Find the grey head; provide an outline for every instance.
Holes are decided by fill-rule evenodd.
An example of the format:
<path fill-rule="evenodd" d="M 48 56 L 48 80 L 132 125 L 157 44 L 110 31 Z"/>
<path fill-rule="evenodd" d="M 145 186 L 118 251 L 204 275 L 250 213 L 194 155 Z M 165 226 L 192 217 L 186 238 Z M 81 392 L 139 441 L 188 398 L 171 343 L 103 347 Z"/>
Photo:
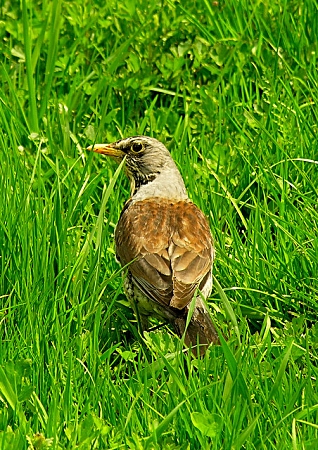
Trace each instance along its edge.
<path fill-rule="evenodd" d="M 114 159 L 119 163 L 126 157 L 125 169 L 131 185 L 131 195 L 138 200 L 152 196 L 167 197 L 171 197 L 175 199 L 187 199 L 187 195 L 183 180 L 178 169 L 169 152 L 163 143 L 154 138 L 146 136 L 133 136 L 115 142 L 110 144 L 96 144 L 87 149 L 109 156 Z"/>

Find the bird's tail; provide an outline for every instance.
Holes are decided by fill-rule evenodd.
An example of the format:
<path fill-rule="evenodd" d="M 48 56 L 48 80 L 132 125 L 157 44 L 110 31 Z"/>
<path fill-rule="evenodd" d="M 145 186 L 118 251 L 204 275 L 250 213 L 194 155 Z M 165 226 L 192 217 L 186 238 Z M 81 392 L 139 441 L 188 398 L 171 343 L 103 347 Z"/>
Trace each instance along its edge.
<path fill-rule="evenodd" d="M 187 313 L 182 317 L 176 318 L 174 323 L 176 332 L 181 338 L 185 331 L 185 344 L 190 348 L 195 356 L 203 356 L 211 343 L 216 344 L 220 344 L 219 337 L 211 320 L 210 315 L 205 306 L 201 298 L 197 298 L 195 307 L 190 321 L 186 330 Z M 199 344 L 199 347 L 196 345 Z"/>

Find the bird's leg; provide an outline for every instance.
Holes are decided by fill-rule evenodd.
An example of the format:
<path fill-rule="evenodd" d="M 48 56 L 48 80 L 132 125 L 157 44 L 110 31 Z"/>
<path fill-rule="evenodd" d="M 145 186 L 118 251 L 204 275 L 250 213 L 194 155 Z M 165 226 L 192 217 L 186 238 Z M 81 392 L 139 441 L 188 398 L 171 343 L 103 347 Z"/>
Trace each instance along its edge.
<path fill-rule="evenodd" d="M 124 290 L 131 307 L 133 310 L 136 317 L 139 331 L 142 336 L 144 331 L 148 331 L 149 325 L 148 315 L 142 314 L 138 305 L 139 301 L 136 295 L 136 288 L 133 283 L 131 278 L 131 274 L 128 272 L 124 282 Z"/>
<path fill-rule="evenodd" d="M 149 320 L 147 315 L 140 314 L 139 312 L 138 305 L 137 306 L 136 304 L 134 309 L 137 320 L 139 332 L 143 335 L 143 332 L 149 330 Z"/>

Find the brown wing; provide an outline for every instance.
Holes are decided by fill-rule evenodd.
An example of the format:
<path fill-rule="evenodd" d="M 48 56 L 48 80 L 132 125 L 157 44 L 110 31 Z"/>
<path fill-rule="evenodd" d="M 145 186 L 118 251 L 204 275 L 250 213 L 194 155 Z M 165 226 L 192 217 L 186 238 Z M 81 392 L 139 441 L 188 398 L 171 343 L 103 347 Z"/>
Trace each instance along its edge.
<path fill-rule="evenodd" d="M 175 202 L 157 198 L 153 198 L 128 205 L 123 211 L 117 226 L 115 236 L 117 257 L 123 266 L 130 262 L 129 269 L 137 286 L 150 298 L 162 304 L 182 309 L 190 302 L 196 289 L 211 270 L 213 255 L 212 239 L 207 221 L 204 215 L 193 203 L 184 201 Z"/>

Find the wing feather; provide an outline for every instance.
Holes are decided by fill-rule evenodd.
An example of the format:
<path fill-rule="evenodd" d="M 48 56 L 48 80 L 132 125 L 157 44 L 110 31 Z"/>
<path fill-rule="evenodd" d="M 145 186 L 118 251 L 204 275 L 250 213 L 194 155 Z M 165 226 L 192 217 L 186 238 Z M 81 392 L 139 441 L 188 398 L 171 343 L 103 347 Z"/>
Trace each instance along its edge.
<path fill-rule="evenodd" d="M 175 202 L 160 198 L 152 198 L 138 202 L 129 204 L 122 213 L 116 229 L 115 237 L 117 257 L 123 266 L 131 263 L 129 267 L 134 283 L 150 298 L 162 304 L 179 309 L 185 308 L 192 299 L 195 292 L 211 270 L 214 254 L 211 235 L 207 220 L 201 211 L 191 201 L 181 201 Z"/>

